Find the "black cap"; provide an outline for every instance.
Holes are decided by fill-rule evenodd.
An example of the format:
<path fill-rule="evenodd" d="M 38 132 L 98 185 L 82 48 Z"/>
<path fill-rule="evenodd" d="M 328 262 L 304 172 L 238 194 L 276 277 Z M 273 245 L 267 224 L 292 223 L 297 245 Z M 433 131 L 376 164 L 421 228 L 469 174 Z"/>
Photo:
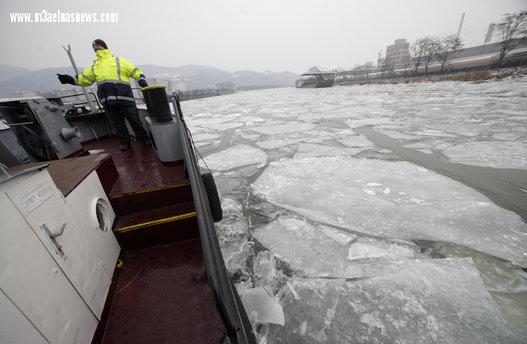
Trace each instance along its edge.
<path fill-rule="evenodd" d="M 105 42 L 101 39 L 95 39 L 92 44 L 92 46 L 95 45 L 99 45 L 105 48 L 105 49 L 109 49 L 108 48 Z"/>

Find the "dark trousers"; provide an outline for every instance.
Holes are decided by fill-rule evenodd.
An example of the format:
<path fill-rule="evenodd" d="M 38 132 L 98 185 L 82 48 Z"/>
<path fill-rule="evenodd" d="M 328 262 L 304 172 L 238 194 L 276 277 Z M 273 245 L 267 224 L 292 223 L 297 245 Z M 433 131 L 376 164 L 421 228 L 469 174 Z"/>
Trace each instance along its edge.
<path fill-rule="evenodd" d="M 126 118 L 131 127 L 134 132 L 137 140 L 143 142 L 149 139 L 147 133 L 143 127 L 140 119 L 137 107 L 132 105 L 133 106 L 111 106 L 105 109 L 107 114 L 114 129 L 117 133 L 120 139 L 121 143 L 126 144 L 130 142 L 130 136 L 124 120 Z"/>

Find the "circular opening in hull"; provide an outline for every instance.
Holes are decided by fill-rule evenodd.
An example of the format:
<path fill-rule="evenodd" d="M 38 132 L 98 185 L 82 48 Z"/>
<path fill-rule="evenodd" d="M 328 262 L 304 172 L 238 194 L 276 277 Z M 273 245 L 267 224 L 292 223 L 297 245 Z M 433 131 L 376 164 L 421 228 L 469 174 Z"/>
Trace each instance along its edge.
<path fill-rule="evenodd" d="M 95 215 L 99 229 L 103 231 L 107 231 L 109 229 L 110 223 L 108 212 L 108 208 L 106 200 L 100 198 L 95 200 L 94 204 Z"/>

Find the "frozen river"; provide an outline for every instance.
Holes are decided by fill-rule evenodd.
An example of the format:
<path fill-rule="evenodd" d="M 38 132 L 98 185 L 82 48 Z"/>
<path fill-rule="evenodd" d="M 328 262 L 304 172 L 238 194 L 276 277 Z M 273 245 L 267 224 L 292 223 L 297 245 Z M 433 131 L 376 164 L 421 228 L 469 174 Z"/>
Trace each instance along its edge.
<path fill-rule="evenodd" d="M 527 91 L 527 77 L 480 83 L 446 82 L 438 83 L 352 86 L 321 89 L 300 89 L 288 88 L 248 92 L 184 102 L 182 106 L 195 142 L 207 165 L 214 173 L 224 209 L 224 220 L 216 225 L 225 261 L 262 343 L 527 343 L 527 337 Z"/>

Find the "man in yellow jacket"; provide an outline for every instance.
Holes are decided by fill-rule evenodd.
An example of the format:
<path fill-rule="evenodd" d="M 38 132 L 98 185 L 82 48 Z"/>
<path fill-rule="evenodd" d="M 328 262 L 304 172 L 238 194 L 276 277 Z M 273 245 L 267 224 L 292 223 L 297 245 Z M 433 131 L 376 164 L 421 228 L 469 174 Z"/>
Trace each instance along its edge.
<path fill-rule="evenodd" d="M 98 58 L 74 78 L 72 76 L 64 74 L 57 74 L 60 82 L 63 84 L 68 84 L 77 85 L 85 87 L 97 82 L 97 96 L 103 105 L 111 123 L 119 136 L 122 145 L 121 150 L 125 151 L 131 149 L 130 140 L 130 136 L 124 120 L 126 118 L 139 141 L 143 142 L 146 146 L 150 146 L 150 141 L 146 132 L 142 125 L 134 99 L 130 83 L 131 78 L 135 79 L 141 87 L 148 86 L 144 75 L 141 70 L 125 59 L 111 54 L 105 42 L 101 39 L 97 39 L 91 44 Z"/>

